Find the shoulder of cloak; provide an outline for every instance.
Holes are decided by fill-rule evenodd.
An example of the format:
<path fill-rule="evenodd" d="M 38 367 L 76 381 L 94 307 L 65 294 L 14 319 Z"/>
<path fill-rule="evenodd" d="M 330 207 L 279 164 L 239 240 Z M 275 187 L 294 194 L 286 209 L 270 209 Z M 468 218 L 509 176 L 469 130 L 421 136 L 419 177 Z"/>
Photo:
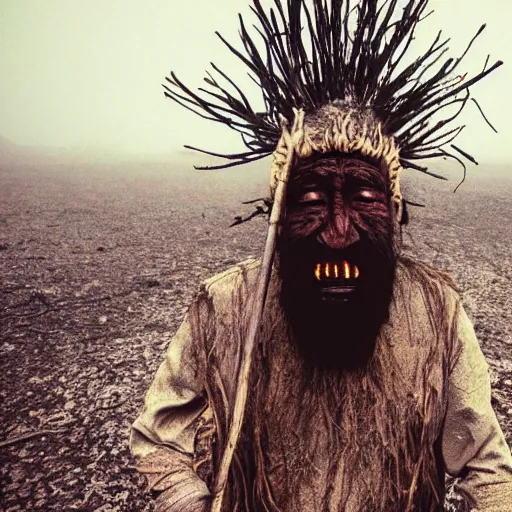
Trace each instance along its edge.
<path fill-rule="evenodd" d="M 245 321 L 248 313 L 247 302 L 254 292 L 255 285 L 259 274 L 260 260 L 256 259 L 250 259 L 241 262 L 230 268 L 205 280 L 201 285 L 197 296 L 189 311 L 198 312 L 198 323 L 209 350 L 212 344 L 222 347 L 222 351 L 237 350 L 243 336 Z"/>
<path fill-rule="evenodd" d="M 417 260 L 400 256 L 398 264 L 394 300 L 391 310 L 391 323 L 394 339 L 401 339 L 401 352 L 404 357 L 414 347 L 421 352 L 425 349 L 430 358 L 434 352 L 452 362 L 456 359 L 460 349 L 460 344 L 457 333 L 458 321 L 461 305 L 461 298 L 457 287 L 450 275 L 427 264 Z M 419 356 L 411 353 L 410 358 Z"/>
<path fill-rule="evenodd" d="M 417 285 L 421 290 L 430 287 L 434 287 L 443 292 L 453 297 L 460 297 L 460 290 L 450 274 L 447 272 L 436 268 L 422 261 L 406 256 L 400 256 L 398 260 L 397 271 L 397 277 L 399 282 L 406 282 L 412 285 Z"/>
<path fill-rule="evenodd" d="M 227 287 L 233 286 L 238 279 L 246 274 L 255 274 L 260 265 L 261 259 L 252 258 L 243 261 L 231 267 L 224 271 L 207 278 L 202 285 L 205 290 L 216 292 L 224 289 Z"/>
<path fill-rule="evenodd" d="M 201 284 L 199 292 L 199 298 L 205 298 L 217 308 L 224 306 L 231 307 L 237 303 L 240 305 L 240 299 L 244 302 L 250 292 L 252 287 L 256 282 L 261 261 L 258 259 L 247 259 L 233 266 L 222 272 L 208 278 Z"/>

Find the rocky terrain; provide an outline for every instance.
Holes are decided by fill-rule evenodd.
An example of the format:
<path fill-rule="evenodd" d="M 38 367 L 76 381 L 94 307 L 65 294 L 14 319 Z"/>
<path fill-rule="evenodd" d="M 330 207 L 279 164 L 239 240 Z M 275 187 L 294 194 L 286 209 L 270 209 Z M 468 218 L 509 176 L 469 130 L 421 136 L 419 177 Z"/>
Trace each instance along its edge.
<path fill-rule="evenodd" d="M 0 509 L 7 511 L 149 511 L 153 508 L 133 467 L 127 447 L 129 427 L 142 405 L 143 397 L 169 343 L 202 279 L 243 259 L 261 254 L 266 227 L 262 218 L 229 229 L 234 216 L 252 211 L 239 202 L 267 195 L 267 165 L 216 172 L 192 171 L 188 159 L 177 163 L 55 164 L 0 165 L 0 436 Z M 443 182 L 409 173 L 405 186 L 409 200 L 426 203 L 426 208 L 410 207 L 411 223 L 402 235 L 406 251 L 451 272 L 463 291 L 464 300 L 490 365 L 493 387 L 493 402 L 508 441 L 512 445 L 512 296 L 511 292 L 512 176 L 504 166 L 473 166 L 465 184 L 453 195 L 461 171 L 450 167 L 443 170 L 451 181 Z"/>

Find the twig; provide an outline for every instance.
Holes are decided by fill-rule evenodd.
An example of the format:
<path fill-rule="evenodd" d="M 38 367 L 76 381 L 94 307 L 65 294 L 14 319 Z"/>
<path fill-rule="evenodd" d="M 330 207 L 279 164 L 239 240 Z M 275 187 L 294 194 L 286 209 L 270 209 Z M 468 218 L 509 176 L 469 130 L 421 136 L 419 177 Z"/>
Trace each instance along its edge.
<path fill-rule="evenodd" d="M 56 334 L 61 332 L 62 331 L 56 330 L 51 330 L 47 331 L 38 329 L 33 327 L 28 327 L 28 329 L 29 331 L 37 334 L 46 335 Z"/>
<path fill-rule="evenodd" d="M 0 317 L 1 320 L 8 320 L 16 318 L 35 318 L 55 310 L 52 308 L 47 308 L 37 313 L 24 313 L 18 314 L 14 313 L 10 315 L 7 315 Z"/>
<path fill-rule="evenodd" d="M 37 437 L 42 436 L 49 434 L 56 434 L 65 432 L 65 429 L 55 430 L 45 429 L 47 430 L 42 430 L 25 434 L 20 436 L 5 440 L 0 443 L 0 448 L 8 446 L 27 440 Z"/>

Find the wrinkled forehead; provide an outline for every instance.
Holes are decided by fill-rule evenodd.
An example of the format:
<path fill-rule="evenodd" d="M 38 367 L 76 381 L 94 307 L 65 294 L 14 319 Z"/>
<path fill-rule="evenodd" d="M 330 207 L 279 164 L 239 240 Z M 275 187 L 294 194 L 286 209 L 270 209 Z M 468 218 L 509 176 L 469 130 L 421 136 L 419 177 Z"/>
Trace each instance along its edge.
<path fill-rule="evenodd" d="M 305 159 L 299 160 L 291 171 L 290 183 L 297 186 L 304 183 L 313 184 L 317 181 L 325 182 L 326 179 L 341 178 L 341 182 L 351 178 L 356 178 L 360 181 L 366 182 L 370 185 L 374 184 L 380 188 L 387 188 L 388 176 L 388 168 L 379 162 L 360 155 L 353 154 L 331 153 L 329 154 L 318 154 Z"/>

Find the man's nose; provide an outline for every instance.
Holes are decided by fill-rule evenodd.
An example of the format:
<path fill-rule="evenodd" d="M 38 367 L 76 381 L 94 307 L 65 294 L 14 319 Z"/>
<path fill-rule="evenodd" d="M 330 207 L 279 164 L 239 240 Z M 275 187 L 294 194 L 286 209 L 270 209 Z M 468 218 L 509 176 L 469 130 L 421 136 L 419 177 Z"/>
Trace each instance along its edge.
<path fill-rule="evenodd" d="M 333 249 L 345 249 L 360 239 L 359 233 L 358 233 L 346 212 L 340 212 L 333 215 L 328 224 L 318 237 L 321 242 Z"/>

